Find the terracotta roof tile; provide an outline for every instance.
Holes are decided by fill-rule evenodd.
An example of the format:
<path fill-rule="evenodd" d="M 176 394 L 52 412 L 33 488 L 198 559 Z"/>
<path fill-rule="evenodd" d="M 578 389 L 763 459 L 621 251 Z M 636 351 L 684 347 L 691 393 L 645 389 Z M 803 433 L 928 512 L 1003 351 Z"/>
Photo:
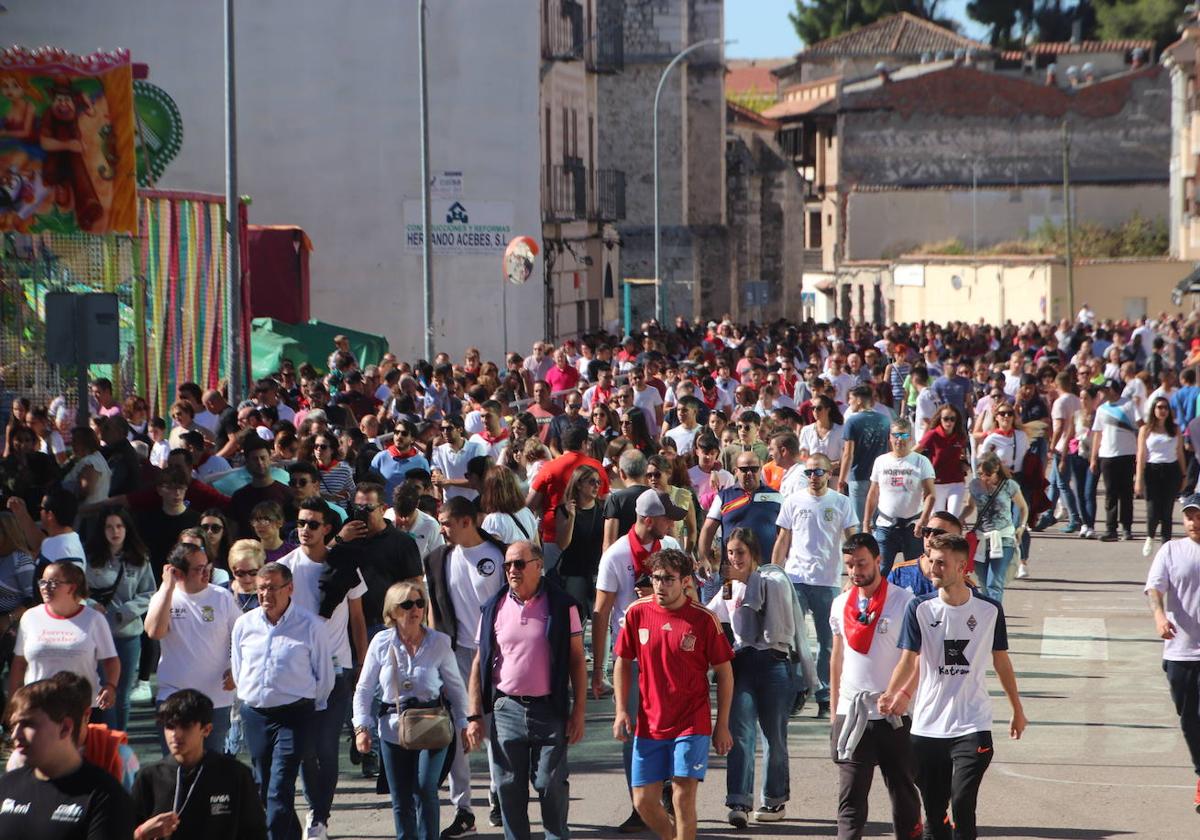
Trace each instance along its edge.
<path fill-rule="evenodd" d="M 935 52 L 943 50 L 973 49 L 979 52 L 991 52 L 990 48 L 984 43 L 962 36 L 950 30 L 905 12 L 901 12 L 854 30 L 807 46 L 800 56 L 811 55 L 907 55 L 918 56 L 925 52 Z"/>

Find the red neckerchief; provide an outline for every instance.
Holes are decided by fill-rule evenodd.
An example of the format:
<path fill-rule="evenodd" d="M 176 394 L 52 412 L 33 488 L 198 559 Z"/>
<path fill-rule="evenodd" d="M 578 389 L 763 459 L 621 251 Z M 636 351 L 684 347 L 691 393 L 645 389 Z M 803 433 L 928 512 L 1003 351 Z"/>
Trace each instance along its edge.
<path fill-rule="evenodd" d="M 998 434 L 1002 436 L 1013 437 L 1015 436 L 1015 424 L 1014 428 L 1008 431 L 1004 431 L 998 428 L 994 429 L 993 432 L 994 434 Z"/>
<path fill-rule="evenodd" d="M 402 452 L 397 448 L 395 444 L 390 444 L 387 451 L 395 460 L 406 460 L 414 457 L 417 453 L 415 446 L 411 446 L 406 450 Z"/>
<path fill-rule="evenodd" d="M 700 388 L 702 402 L 710 409 L 715 409 L 719 399 L 719 391 L 715 386 L 711 389 Z"/>
<path fill-rule="evenodd" d="M 648 550 L 644 547 L 636 535 L 634 526 L 628 533 L 628 540 L 633 561 L 635 580 L 649 573 L 649 568 L 647 562 L 650 555 L 660 550 L 662 542 L 655 540 Z"/>
<path fill-rule="evenodd" d="M 335 459 L 326 467 L 322 467 L 318 461 L 317 466 L 321 472 L 329 472 L 338 465 L 341 461 Z M 414 449 L 414 455 L 415 453 L 415 447 Z"/>
<path fill-rule="evenodd" d="M 858 605 L 860 591 L 858 587 L 851 587 L 845 603 L 843 618 L 843 634 L 850 647 L 859 653 L 865 655 L 869 653 L 874 634 L 875 624 L 880 616 L 886 599 L 888 584 L 887 579 L 881 579 L 879 586 L 869 600 L 866 610 L 866 621 L 861 621 Z"/>
<path fill-rule="evenodd" d="M 612 395 L 612 389 L 603 389 L 597 385 L 592 400 L 592 405 L 603 404 L 607 405 Z"/>
<path fill-rule="evenodd" d="M 488 445 L 491 446 L 508 438 L 510 433 L 510 430 L 506 428 L 501 430 L 499 434 L 494 436 L 485 428 L 478 433 Z"/>
<path fill-rule="evenodd" d="M 592 424 L 589 430 L 589 435 L 605 435 L 608 430 L 607 426 L 605 429 L 601 429 L 596 426 Z"/>

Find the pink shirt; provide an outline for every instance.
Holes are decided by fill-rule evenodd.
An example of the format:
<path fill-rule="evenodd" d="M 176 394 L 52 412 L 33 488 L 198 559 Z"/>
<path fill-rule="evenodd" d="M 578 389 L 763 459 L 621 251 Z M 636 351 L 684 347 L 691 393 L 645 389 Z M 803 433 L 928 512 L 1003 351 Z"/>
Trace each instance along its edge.
<path fill-rule="evenodd" d="M 495 622 L 496 654 L 494 669 L 495 688 L 505 694 L 542 697 L 551 694 L 550 658 L 551 653 L 547 630 L 549 618 L 548 598 L 543 590 L 523 604 L 510 591 L 497 610 Z M 570 607 L 570 631 L 573 636 L 582 633 L 582 625 L 577 608 Z"/>
<path fill-rule="evenodd" d="M 562 391 L 572 389 L 578 384 L 580 377 L 579 371 L 572 367 L 568 367 L 564 369 L 559 369 L 556 364 L 545 375 L 544 379 L 551 386 L 552 392 Z"/>

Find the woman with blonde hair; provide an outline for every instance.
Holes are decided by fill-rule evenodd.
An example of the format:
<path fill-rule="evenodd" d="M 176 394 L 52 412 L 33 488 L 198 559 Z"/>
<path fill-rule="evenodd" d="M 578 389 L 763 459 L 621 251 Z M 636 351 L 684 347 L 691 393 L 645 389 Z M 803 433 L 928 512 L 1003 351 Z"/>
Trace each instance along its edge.
<path fill-rule="evenodd" d="M 998 603 L 1002 602 L 1007 578 L 1007 572 L 1027 525 L 1028 507 L 1020 487 L 997 456 L 990 452 L 979 457 L 975 479 L 968 484 L 969 499 L 964 516 L 973 508 L 977 513 L 974 529 L 980 536 L 975 562 L 975 571 L 983 593 Z"/>
<path fill-rule="evenodd" d="M 395 583 L 386 591 L 382 609 L 385 629 L 376 634 L 368 646 L 353 699 L 353 720 L 357 749 L 363 754 L 373 749 L 373 733 L 378 737 L 381 756 L 390 791 L 396 838 L 439 839 L 439 814 L 438 789 L 448 749 L 473 747 L 467 739 L 468 697 L 448 635 L 425 626 L 429 598 L 422 583 L 411 580 Z M 462 740 L 462 747 L 453 743 L 440 749 L 412 750 L 400 746 L 399 715 L 410 708 L 435 708 L 443 705 L 443 698 L 448 701 L 453 728 Z M 377 719 L 371 709 L 376 693 L 382 697 Z"/>

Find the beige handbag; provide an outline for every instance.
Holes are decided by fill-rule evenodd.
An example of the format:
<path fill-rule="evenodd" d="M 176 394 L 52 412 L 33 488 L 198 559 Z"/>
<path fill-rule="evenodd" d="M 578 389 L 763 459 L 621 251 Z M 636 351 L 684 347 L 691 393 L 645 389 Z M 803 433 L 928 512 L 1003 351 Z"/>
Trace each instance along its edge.
<path fill-rule="evenodd" d="M 393 682 L 397 700 L 398 718 L 397 733 L 399 744 L 403 749 L 414 750 L 439 750 L 449 746 L 453 739 L 453 728 L 448 710 L 439 701 L 434 701 L 437 705 L 426 707 L 415 707 L 399 710 L 400 689 L 396 679 L 400 670 L 394 646 L 388 645 L 393 667 Z"/>

